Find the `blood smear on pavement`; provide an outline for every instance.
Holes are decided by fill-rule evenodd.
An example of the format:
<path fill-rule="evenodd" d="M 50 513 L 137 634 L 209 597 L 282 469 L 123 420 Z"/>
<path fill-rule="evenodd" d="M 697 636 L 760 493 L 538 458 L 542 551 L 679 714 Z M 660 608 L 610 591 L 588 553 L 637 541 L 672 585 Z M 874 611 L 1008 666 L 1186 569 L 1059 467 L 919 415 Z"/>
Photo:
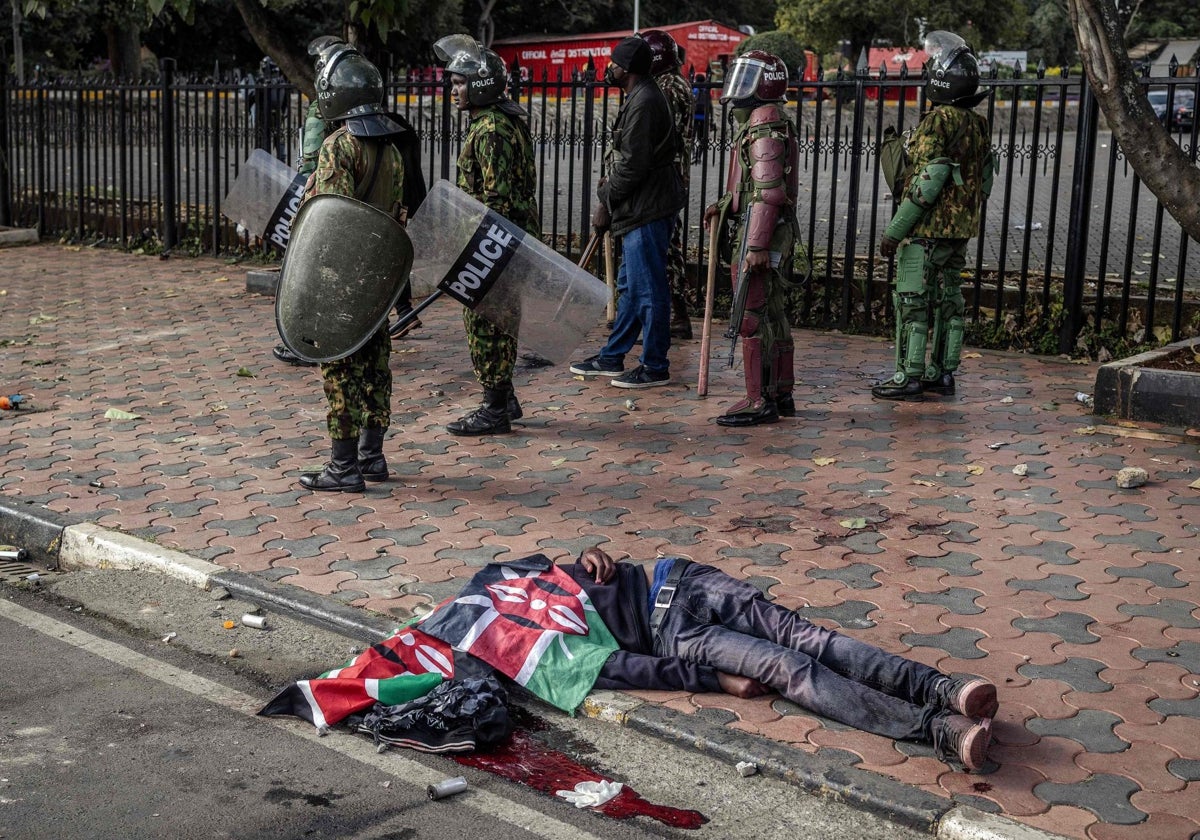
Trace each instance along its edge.
<path fill-rule="evenodd" d="M 551 749 L 521 730 L 516 730 L 506 744 L 485 753 L 472 753 L 446 756 L 463 765 L 484 770 L 551 795 L 558 790 L 573 790 L 578 783 L 586 781 L 612 781 L 558 751 Z M 674 828 L 697 829 L 709 821 L 699 811 L 651 804 L 626 784 L 620 794 L 601 806 L 591 809 L 618 820 L 644 815 Z"/>

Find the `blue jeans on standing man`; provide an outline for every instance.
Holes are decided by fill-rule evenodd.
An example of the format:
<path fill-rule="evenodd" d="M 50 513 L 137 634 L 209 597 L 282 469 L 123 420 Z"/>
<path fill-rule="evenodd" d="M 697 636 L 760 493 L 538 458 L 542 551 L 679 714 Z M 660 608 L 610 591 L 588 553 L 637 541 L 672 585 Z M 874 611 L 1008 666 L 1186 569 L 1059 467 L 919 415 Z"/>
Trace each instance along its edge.
<path fill-rule="evenodd" d="M 622 260 L 617 279 L 617 313 L 609 339 L 598 355 L 600 366 L 620 370 L 626 354 L 633 348 L 639 334 L 643 337 L 640 364 L 650 373 L 669 373 L 668 353 L 670 346 L 670 295 L 667 276 L 667 257 L 674 215 L 644 224 L 629 231 L 622 237 Z"/>
<path fill-rule="evenodd" d="M 945 675 L 935 669 L 810 623 L 793 611 L 769 602 L 758 588 L 708 565 L 690 564 L 685 571 L 654 640 L 655 653 L 707 665 L 724 672 L 753 678 L 809 711 L 868 732 L 896 739 L 931 741 L 934 717 L 945 713 L 935 696 L 935 683 Z M 659 563 L 676 562 L 667 557 Z"/>

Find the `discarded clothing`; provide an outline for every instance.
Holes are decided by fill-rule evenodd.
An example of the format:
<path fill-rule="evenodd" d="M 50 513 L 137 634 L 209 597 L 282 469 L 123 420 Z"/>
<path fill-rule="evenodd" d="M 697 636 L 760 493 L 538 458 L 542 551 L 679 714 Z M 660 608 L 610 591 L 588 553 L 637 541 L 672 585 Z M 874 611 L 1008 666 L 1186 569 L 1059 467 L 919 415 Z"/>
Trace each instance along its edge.
<path fill-rule="evenodd" d="M 494 676 L 480 679 L 453 680 L 442 683 L 424 696 L 405 703 L 389 706 L 377 704 L 364 716 L 358 726 L 359 731 L 373 736 L 377 745 L 401 746 L 424 752 L 440 753 L 466 752 L 495 745 L 508 737 L 512 730 L 507 705 L 507 694 Z"/>

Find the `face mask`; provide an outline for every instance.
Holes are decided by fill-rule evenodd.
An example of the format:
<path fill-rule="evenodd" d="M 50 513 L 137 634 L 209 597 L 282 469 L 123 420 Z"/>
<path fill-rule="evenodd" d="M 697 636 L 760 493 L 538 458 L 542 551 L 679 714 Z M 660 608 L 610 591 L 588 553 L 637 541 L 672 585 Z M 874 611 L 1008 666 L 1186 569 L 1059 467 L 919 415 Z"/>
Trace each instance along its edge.
<path fill-rule="evenodd" d="M 605 71 L 604 78 L 605 84 L 613 85 L 617 83 L 615 76 L 617 66 L 614 63 L 610 62 Z"/>

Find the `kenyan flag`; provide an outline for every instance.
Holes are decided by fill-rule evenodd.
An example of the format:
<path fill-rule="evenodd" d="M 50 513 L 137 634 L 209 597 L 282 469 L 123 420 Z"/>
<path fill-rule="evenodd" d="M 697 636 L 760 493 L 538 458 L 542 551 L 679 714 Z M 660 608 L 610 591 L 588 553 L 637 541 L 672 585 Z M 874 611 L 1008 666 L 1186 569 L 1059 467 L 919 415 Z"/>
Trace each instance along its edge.
<path fill-rule="evenodd" d="M 444 680 L 451 679 L 455 674 L 454 655 L 449 645 L 412 627 L 404 627 L 390 637 L 374 645 L 341 667 L 327 672 L 314 679 L 298 681 L 281 692 L 260 711 L 260 715 L 296 715 L 322 728 L 335 724 L 350 715 L 368 708 L 377 702 L 387 705 L 401 704 L 425 695 Z"/>
<path fill-rule="evenodd" d="M 619 647 L 586 594 L 570 576 L 551 563 L 544 555 L 536 555 L 505 564 L 489 564 L 472 578 L 457 598 L 448 602 L 421 622 L 420 630 L 482 660 L 552 705 L 572 714 L 591 689 L 604 663 Z"/>

